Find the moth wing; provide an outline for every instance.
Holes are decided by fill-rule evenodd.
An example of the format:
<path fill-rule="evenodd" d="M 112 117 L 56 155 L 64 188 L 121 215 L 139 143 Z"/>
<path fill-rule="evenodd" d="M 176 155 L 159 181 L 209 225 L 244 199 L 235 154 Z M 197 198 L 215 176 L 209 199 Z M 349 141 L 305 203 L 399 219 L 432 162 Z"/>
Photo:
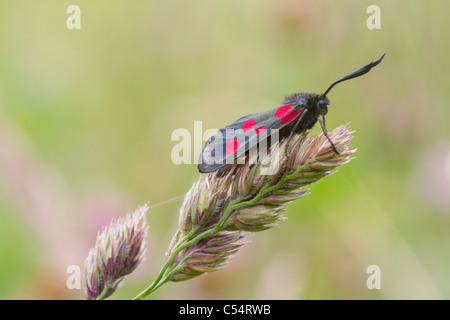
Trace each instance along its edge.
<path fill-rule="evenodd" d="M 249 150 L 256 150 L 257 144 L 266 141 L 267 137 L 272 135 L 274 129 L 280 130 L 297 118 L 300 113 L 300 109 L 296 108 L 292 105 L 285 105 L 280 107 L 257 113 L 248 115 L 240 118 L 228 126 L 220 129 L 218 133 L 208 139 L 200 155 L 199 160 L 198 168 L 201 173 L 213 172 L 228 164 L 232 164 L 236 163 L 238 159 L 244 158 Z"/>

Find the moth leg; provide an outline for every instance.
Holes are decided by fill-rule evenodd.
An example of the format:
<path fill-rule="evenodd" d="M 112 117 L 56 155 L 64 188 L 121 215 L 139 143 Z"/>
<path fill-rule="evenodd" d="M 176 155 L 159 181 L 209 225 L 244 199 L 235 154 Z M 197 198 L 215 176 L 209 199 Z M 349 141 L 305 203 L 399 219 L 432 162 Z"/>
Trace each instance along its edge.
<path fill-rule="evenodd" d="M 290 153 L 290 150 L 288 148 L 290 141 L 293 135 L 293 132 L 295 131 L 291 131 L 289 136 L 286 141 L 285 150 L 285 156 L 288 157 L 289 157 Z"/>
<path fill-rule="evenodd" d="M 290 154 L 290 150 L 288 150 L 288 147 L 291 141 L 293 135 L 296 130 L 302 119 L 308 111 L 308 109 L 305 109 L 300 116 L 295 125 L 291 131 L 287 140 L 286 139 L 285 151 L 285 155 L 288 157 Z"/>
<path fill-rule="evenodd" d="M 335 146 L 332 141 L 328 135 L 328 133 L 325 124 L 325 118 L 322 114 L 322 120 L 319 115 L 318 120 L 320 124 L 322 129 L 325 136 L 328 140 L 330 143 L 335 153 L 339 155 L 340 154 L 337 150 Z"/>

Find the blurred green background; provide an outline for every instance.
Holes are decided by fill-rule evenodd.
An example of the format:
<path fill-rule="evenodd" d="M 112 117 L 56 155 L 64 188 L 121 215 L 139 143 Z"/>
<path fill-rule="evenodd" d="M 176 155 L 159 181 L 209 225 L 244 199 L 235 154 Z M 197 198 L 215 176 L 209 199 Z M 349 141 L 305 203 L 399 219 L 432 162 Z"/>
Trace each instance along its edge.
<path fill-rule="evenodd" d="M 121 217 L 148 201 L 151 206 L 175 198 L 151 209 L 148 214 L 149 229 L 147 258 L 111 299 L 130 299 L 149 285 L 163 264 L 165 251 L 176 228 L 182 196 L 199 176 L 195 165 L 176 165 L 171 162 L 172 132 L 181 127 L 193 132 L 194 121 L 203 120 L 203 130 L 223 127 L 244 115 L 276 107 L 286 95 L 300 91 L 321 93 L 334 81 L 387 53 L 384 62 L 365 76 L 339 85 L 328 95 L 331 101 L 327 122 L 328 129 L 350 122 L 355 134 L 353 146 L 358 149 L 355 159 L 313 187 L 310 195 L 289 205 L 288 219 L 275 228 L 257 234 L 230 260 L 227 268 L 183 283 L 167 283 L 149 297 L 153 299 L 450 299 L 450 160 L 449 19 L 450 4 L 445 1 L 339 1 L 295 0 L 91 1 L 9 0 L 0 3 L 0 299 L 84 299 L 83 291 L 67 289 L 67 266 L 82 266 L 99 230 L 114 217 Z M 68 30 L 66 7 L 76 3 L 81 9 L 81 30 Z M 366 8 L 373 3 L 381 8 L 381 30 L 368 30 Z M 368 290 L 366 268 L 377 264 L 381 270 L 381 290 Z"/>

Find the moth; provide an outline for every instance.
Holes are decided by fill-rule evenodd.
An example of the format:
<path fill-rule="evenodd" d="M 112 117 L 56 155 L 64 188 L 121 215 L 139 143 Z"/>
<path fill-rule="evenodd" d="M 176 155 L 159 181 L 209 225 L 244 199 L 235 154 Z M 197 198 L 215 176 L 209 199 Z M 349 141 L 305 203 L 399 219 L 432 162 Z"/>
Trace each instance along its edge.
<path fill-rule="evenodd" d="M 312 128 L 319 122 L 324 134 L 337 154 L 339 153 L 328 135 L 325 123 L 325 119 L 330 103 L 327 95 L 335 85 L 341 82 L 358 77 L 367 73 L 381 62 L 385 56 L 385 52 L 379 59 L 370 63 L 332 83 L 323 94 L 304 93 L 297 93 L 287 96 L 281 106 L 268 110 L 244 116 L 227 126 L 221 129 L 214 135 L 208 139 L 203 148 L 198 161 L 198 169 L 200 173 L 207 173 L 219 170 L 225 170 L 237 163 L 243 163 L 248 156 L 250 151 L 270 139 L 272 145 L 274 136 L 278 136 L 279 143 L 290 138 L 295 134 L 300 134 Z"/>

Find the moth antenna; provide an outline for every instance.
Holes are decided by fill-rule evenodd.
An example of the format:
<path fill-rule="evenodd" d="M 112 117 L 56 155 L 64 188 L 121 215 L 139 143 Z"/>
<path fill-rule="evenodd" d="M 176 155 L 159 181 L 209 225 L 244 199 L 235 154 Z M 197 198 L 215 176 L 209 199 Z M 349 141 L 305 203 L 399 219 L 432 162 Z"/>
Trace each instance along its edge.
<path fill-rule="evenodd" d="M 382 53 L 384 54 L 377 60 L 368 64 L 357 70 L 347 75 L 333 83 L 330 86 L 322 95 L 322 98 L 325 98 L 326 96 L 335 85 L 341 82 L 358 77 L 367 73 L 374 67 L 378 65 L 383 59 L 386 53 Z"/>

